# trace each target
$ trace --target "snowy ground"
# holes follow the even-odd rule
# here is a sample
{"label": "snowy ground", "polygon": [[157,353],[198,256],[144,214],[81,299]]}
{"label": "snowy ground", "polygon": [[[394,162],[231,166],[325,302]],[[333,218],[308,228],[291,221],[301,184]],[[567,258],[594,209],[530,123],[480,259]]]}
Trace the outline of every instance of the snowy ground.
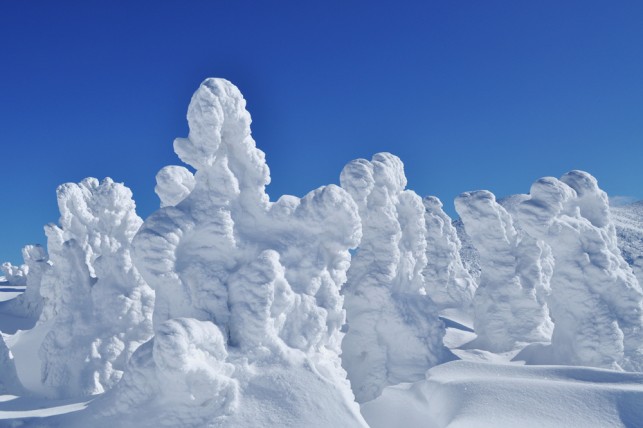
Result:
{"label": "snowy ground", "polygon": [[[368,423],[375,428],[408,427],[584,427],[640,427],[643,421],[643,373],[628,373],[581,367],[549,366],[526,366],[523,361],[512,361],[518,350],[498,355],[470,347],[475,336],[470,326],[471,321],[455,310],[442,315],[447,328],[445,343],[460,360],[436,366],[427,373],[427,380],[388,387],[379,398],[361,405],[362,413]],[[46,427],[59,425],[50,416],[62,415],[73,416],[73,413],[85,409],[91,400],[84,399],[56,400],[0,395],[0,426],[21,426]],[[8,346],[20,343],[22,347],[12,347],[20,371],[20,359],[29,358],[28,339],[23,331],[14,336],[6,335]]]}
{"label": "snowy ground", "polygon": [[437,366],[427,372],[427,380],[388,387],[379,398],[362,405],[362,413],[372,428],[407,427],[562,427],[595,428],[618,427],[640,427],[643,423],[643,373],[627,373],[583,367],[555,366],[525,366],[523,361],[511,361],[516,352],[499,355],[474,349],[468,349],[467,344],[476,336],[464,325],[459,326],[450,320],[446,320],[448,326],[445,344],[462,359]]}

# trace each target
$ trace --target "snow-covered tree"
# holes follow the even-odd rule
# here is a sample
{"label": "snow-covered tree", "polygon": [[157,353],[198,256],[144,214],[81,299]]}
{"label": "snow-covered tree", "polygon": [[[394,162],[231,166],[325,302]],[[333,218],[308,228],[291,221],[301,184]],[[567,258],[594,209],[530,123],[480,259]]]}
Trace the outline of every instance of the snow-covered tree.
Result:
{"label": "snow-covered tree", "polygon": [[548,341],[552,330],[546,300],[550,287],[549,283],[552,273],[553,259],[549,248],[521,231],[516,230],[511,217],[505,209],[497,203],[495,197],[490,191],[463,192],[455,201],[456,210],[464,223],[465,228],[480,255],[481,277],[474,299],[474,326],[480,346],[495,352],[509,351],[519,343]]}
{"label": "snow-covered tree", "polygon": [[527,232],[550,245],[556,261],[551,282],[552,295],[550,301],[551,314],[555,322],[552,343],[554,361],[565,364],[605,367],[619,367],[635,370],[643,370],[643,292],[629,265],[625,262],[617,245],[616,231],[610,217],[607,194],[598,187],[597,179],[585,172],[573,171],[564,175],[560,180],[550,177],[541,178],[532,185],[529,197],[517,207],[521,225]]}
{"label": "snow-covered tree", "polygon": [[55,396],[76,396],[100,393],[112,387],[120,380],[127,361],[137,347],[149,339],[152,333],[152,317],[154,294],[133,266],[130,254],[130,244],[142,221],[136,214],[131,192],[127,187],[108,178],[100,183],[94,178],[87,178],[78,184],[70,183],[59,186],[57,192],[60,215],[60,225],[47,225],[48,248],[52,266],[43,273],[40,292],[44,301],[39,323],[48,325],[50,329],[43,342],[39,354],[42,362],[41,373],[43,383]]}
{"label": "snow-covered tree", "polygon": [[359,207],[363,236],[348,272],[348,281],[344,292],[349,328],[342,345],[342,362],[347,371],[357,400],[363,402],[376,398],[385,386],[422,379],[428,368],[445,360],[447,356],[442,342],[444,327],[438,318],[437,307],[426,293],[422,273],[426,266],[426,232],[422,199],[411,190],[404,190],[407,182],[401,160],[390,153],[377,153],[371,160],[357,159],[346,165],[340,176],[341,186],[349,192]]}
{"label": "snow-covered tree", "polygon": [[427,264],[423,271],[424,282],[427,293],[440,309],[451,308],[456,308],[470,313],[472,301],[477,285],[471,275],[464,266],[460,255],[461,243],[451,219],[442,208],[442,202],[436,197],[428,196],[423,199],[426,233],[426,252]]}
{"label": "snow-covered tree", "polygon": [[263,152],[256,148],[250,132],[250,118],[240,91],[224,79],[206,79],[196,91],[188,108],[189,137],[176,139],[173,147],[180,158],[196,170],[193,183],[186,170],[164,169],[157,177],[157,191],[164,206],[147,219],[133,241],[136,265],[156,293],[153,340],[142,346],[135,354],[121,384],[101,401],[99,412],[104,421],[120,421],[125,411],[128,421],[144,426],[170,425],[179,426],[364,426],[339,357],[345,313],[340,293],[350,261],[349,249],[356,246],[360,238],[360,223],[356,205],[344,190],[333,185],[316,189],[301,199],[287,195],[272,204],[264,190],[270,179]]}

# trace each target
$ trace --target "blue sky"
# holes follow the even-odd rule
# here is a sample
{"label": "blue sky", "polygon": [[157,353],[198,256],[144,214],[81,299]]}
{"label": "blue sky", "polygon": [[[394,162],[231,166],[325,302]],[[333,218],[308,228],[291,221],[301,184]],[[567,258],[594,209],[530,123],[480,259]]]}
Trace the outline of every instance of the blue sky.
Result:
{"label": "blue sky", "polygon": [[187,135],[185,114],[191,94],[205,77],[225,77],[239,86],[247,99],[257,144],[266,154],[273,180],[268,190],[274,200],[283,193],[299,195],[326,183],[335,183],[345,162],[381,151],[392,151],[404,160],[410,187],[422,195],[438,195],[453,215],[453,198],[463,191],[487,188],[498,196],[527,191],[534,180],[545,175],[558,176],[571,169],[588,169],[610,194],[643,198],[643,2],[571,1],[307,1],[86,1],[66,2],[5,0],[0,3],[0,180],[0,259],[19,263],[21,246],[28,243],[45,243],[42,225],[58,220],[55,192],[56,185],[90,176],[113,178],[131,187],[143,218],[159,206],[153,190],[155,173],[164,165],[178,163],[171,146],[173,138]]}

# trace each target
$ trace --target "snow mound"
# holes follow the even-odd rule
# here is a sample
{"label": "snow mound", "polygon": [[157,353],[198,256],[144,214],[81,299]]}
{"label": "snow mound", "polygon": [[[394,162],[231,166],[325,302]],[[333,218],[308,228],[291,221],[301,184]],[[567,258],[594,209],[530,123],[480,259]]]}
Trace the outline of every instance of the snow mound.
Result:
{"label": "snow mound", "polygon": [[556,262],[551,283],[552,292],[550,302],[551,313],[555,323],[552,341],[552,360],[563,364],[582,365],[601,367],[620,367],[631,370],[643,370],[643,292],[629,265],[624,260],[618,247],[615,227],[611,219],[607,194],[598,187],[597,179],[585,172],[573,171],[564,175],[560,180],[550,177],[540,179],[532,185],[530,196],[517,207],[521,225],[527,232],[551,246]]}
{"label": "snow mound", "polygon": [[175,140],[174,147],[178,156],[196,170],[191,191],[186,195],[190,180],[183,170],[163,169],[157,190],[164,206],[145,221],[133,242],[135,262],[144,278],[155,289],[154,338],[134,353],[122,382],[89,407],[97,416],[92,423],[109,425],[127,422],[139,426],[365,426],[338,357],[345,318],[341,290],[350,261],[349,249],[357,246],[361,235],[357,209],[349,194],[335,185],[316,189],[301,199],[288,195],[271,204],[264,188],[269,182],[269,170],[250,133],[250,118],[240,91],[224,79],[206,79],[196,91],[188,108],[189,137]]}
{"label": "snow mound", "polygon": [[437,308],[426,292],[422,273],[427,263],[426,255],[427,249],[424,209],[421,198],[411,190],[405,190],[406,180],[401,159],[388,153],[378,153],[371,160],[357,159],[346,165],[340,176],[341,186],[349,192],[359,207],[363,236],[348,272],[348,280],[344,292],[349,328],[342,344],[342,359],[358,402],[368,401],[378,396],[386,385],[417,380],[423,377],[426,370],[448,358],[442,343],[444,328],[437,314]]}
{"label": "snow mound", "polygon": [[423,271],[426,292],[441,310],[447,308],[453,308],[462,309],[467,313],[471,311],[471,305],[477,285],[475,281],[464,265],[460,253],[462,245],[451,219],[442,209],[442,203],[437,197],[429,196],[422,199],[425,210],[426,242],[427,240],[426,251],[427,264]]}
{"label": "snow mound", "polygon": [[388,387],[378,399],[362,405],[362,412],[372,428],[389,428],[394,426],[433,428],[484,427],[583,428],[638,427],[643,419],[643,375],[588,368],[517,366],[455,361],[432,368],[427,374],[427,379],[414,383]]}
{"label": "snow mound", "polygon": [[39,349],[42,382],[52,396],[69,397],[101,393],[115,385],[120,379],[128,359],[139,345],[149,339],[152,333],[151,319],[154,297],[153,292],[142,279],[133,265],[130,254],[130,242],[142,222],[136,214],[131,192],[127,187],[108,178],[100,183],[94,178],[88,178],[77,184],[68,182],[57,189],[59,207],[61,212],[60,227],[52,224],[46,227],[49,253],[52,264],[42,275],[40,291],[44,301],[39,324],[48,324],[51,328]]}
{"label": "snow mound", "polygon": [[511,217],[507,211],[497,203],[493,194],[487,191],[465,192],[455,200],[456,209],[462,218],[466,230],[480,255],[481,276],[474,300],[474,327],[481,347],[496,352],[510,351],[516,344],[546,341],[550,338],[552,327],[546,302],[553,265],[553,258],[548,247],[515,228]]}

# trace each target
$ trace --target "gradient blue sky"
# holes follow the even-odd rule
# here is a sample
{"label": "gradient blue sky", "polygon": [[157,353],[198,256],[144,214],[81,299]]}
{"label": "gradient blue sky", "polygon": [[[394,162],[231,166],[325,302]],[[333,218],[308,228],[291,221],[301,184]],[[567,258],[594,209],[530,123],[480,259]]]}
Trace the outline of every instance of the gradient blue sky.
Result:
{"label": "gradient blue sky", "polygon": [[178,163],[171,146],[173,138],[187,135],[185,112],[192,93],[205,77],[226,77],[242,89],[253,117],[253,133],[259,147],[266,152],[274,183],[268,189],[273,200],[283,193],[301,195],[318,186],[335,182],[345,162],[381,151],[392,151],[404,160],[410,187],[422,195],[438,195],[453,215],[453,198],[462,191],[486,188],[499,196],[528,191],[533,180],[546,175],[558,176],[571,169],[590,170],[610,194],[643,198],[643,2],[639,1],[323,1],[56,1],[4,0],[0,3],[0,122],[1,160],[0,259],[20,263],[20,248],[27,243],[45,243],[42,225],[58,221],[55,186],[89,176],[113,178],[131,187],[143,218],[158,207],[153,178],[162,165]]}

